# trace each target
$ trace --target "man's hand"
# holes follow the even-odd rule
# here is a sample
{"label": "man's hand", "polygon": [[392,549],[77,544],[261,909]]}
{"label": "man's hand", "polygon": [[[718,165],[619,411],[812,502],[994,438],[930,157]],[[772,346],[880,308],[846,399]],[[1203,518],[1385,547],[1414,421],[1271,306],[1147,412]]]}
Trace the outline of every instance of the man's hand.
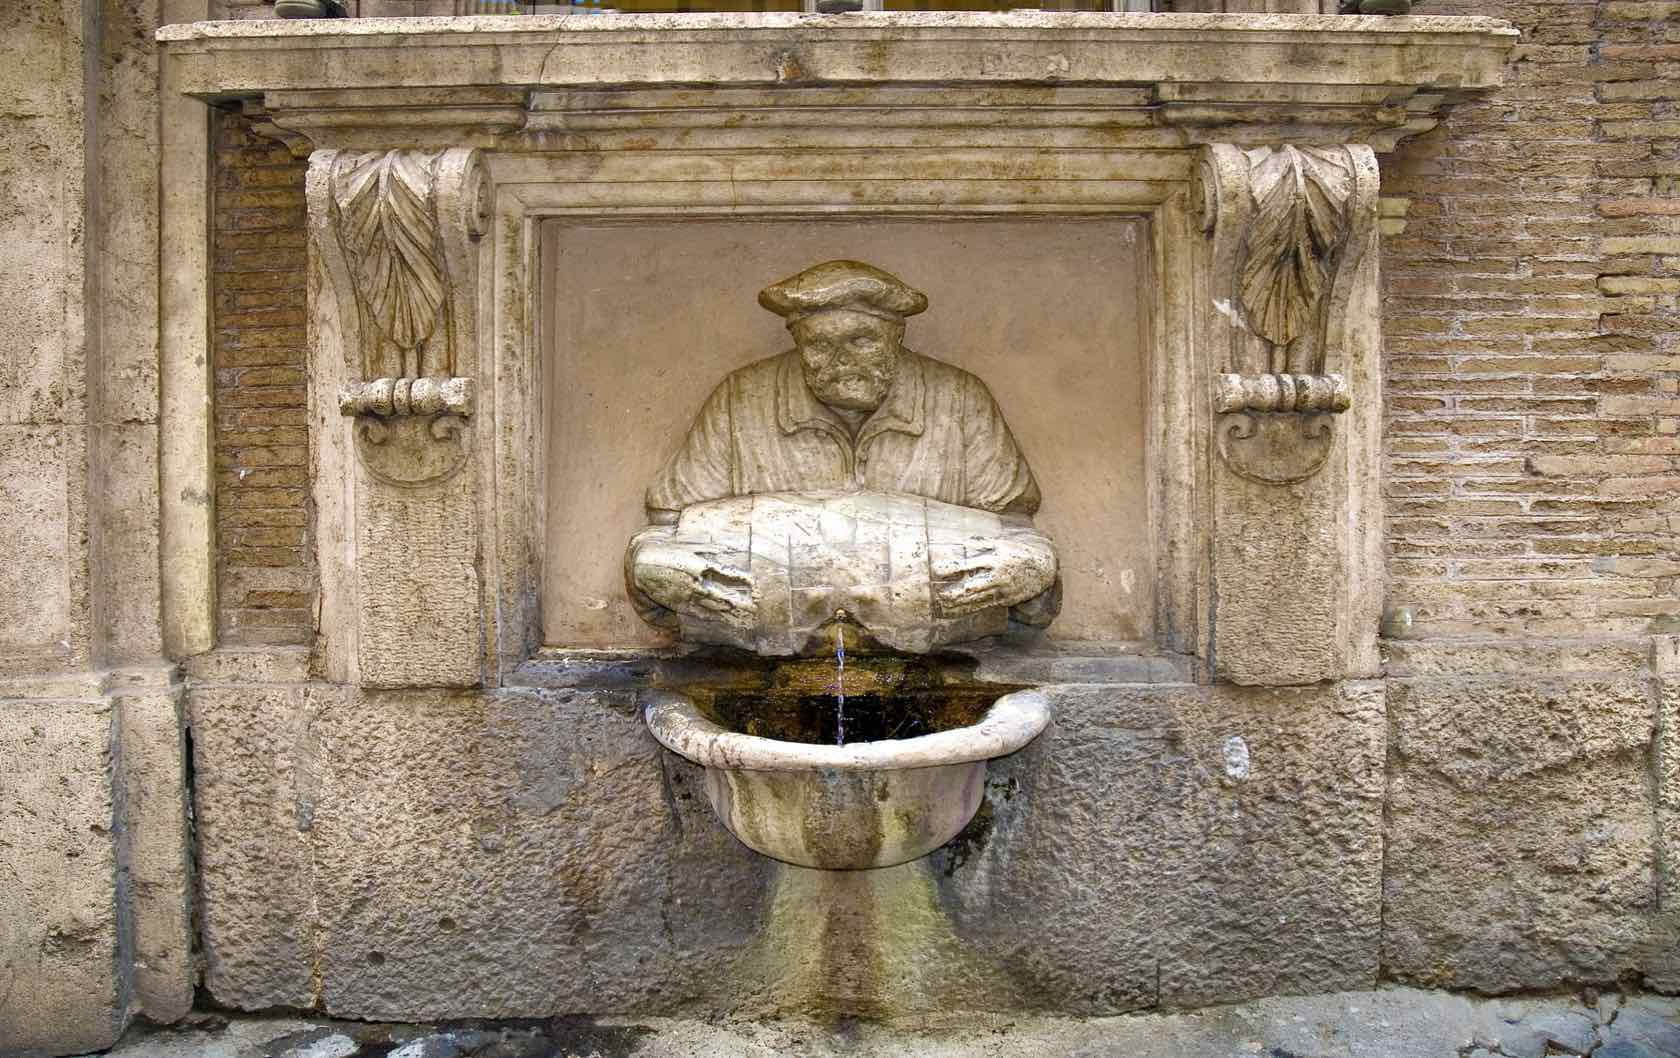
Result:
{"label": "man's hand", "polygon": [[674,538],[667,532],[647,531],[636,541],[631,565],[634,585],[652,601],[677,613],[705,619],[751,625],[756,615],[751,577],[745,566],[745,556],[713,545]]}
{"label": "man's hand", "polygon": [[1038,595],[1050,587],[1056,577],[1056,558],[1048,540],[1031,530],[1024,533],[961,547],[937,548],[929,557],[937,610],[944,616],[960,616],[995,606],[1012,606]]}

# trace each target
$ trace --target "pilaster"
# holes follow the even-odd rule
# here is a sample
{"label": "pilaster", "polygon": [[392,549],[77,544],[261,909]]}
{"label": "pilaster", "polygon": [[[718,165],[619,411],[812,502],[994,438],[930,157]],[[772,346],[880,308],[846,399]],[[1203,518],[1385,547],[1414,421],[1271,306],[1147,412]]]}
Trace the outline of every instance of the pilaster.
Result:
{"label": "pilaster", "polygon": [[1217,677],[1244,684],[1283,685],[1373,674],[1375,621],[1357,569],[1364,555],[1348,533],[1380,518],[1364,479],[1376,477],[1375,453],[1364,448],[1361,429],[1377,414],[1379,345],[1375,326],[1362,323],[1374,316],[1377,167],[1372,149],[1365,145],[1240,147],[1219,143],[1204,149],[1199,167],[1200,209],[1213,287],[1212,310],[1197,314],[1210,352],[1215,452],[1211,483],[1213,513],[1209,536],[1213,564],[1209,654]]}
{"label": "pilaster", "polygon": [[468,148],[371,152],[323,150],[312,155],[308,183],[310,242],[311,439],[319,523],[323,595],[321,629],[329,678],[375,687],[472,686],[481,682],[486,631],[481,578],[480,472],[475,455],[482,431],[476,427],[478,240],[484,234],[488,191],[477,150]]}

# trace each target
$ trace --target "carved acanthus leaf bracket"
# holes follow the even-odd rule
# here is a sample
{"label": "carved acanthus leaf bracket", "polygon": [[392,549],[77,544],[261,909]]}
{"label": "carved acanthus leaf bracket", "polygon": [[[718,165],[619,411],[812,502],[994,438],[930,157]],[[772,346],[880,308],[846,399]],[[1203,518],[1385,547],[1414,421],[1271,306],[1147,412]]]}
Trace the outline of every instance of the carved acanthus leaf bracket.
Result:
{"label": "carved acanthus leaf bracket", "polygon": [[346,381],[338,390],[339,412],[357,419],[355,434],[359,460],[376,478],[393,484],[421,485],[449,477],[467,463],[466,420],[474,411],[475,389],[469,373],[476,362],[477,240],[488,230],[489,190],[478,149],[454,148],[436,151],[319,151],[311,158],[310,207],[328,282],[339,306]]}
{"label": "carved acanthus leaf bracket", "polygon": [[1362,145],[1326,147],[1288,144],[1250,148],[1218,143],[1205,149],[1199,172],[1202,227],[1212,237],[1215,296],[1224,335],[1224,361],[1215,375],[1213,396],[1220,456],[1233,471],[1252,480],[1281,484],[1304,480],[1322,468],[1333,442],[1332,417],[1351,408],[1353,395],[1344,366],[1349,304],[1362,262],[1374,243],[1378,173],[1372,149]]}

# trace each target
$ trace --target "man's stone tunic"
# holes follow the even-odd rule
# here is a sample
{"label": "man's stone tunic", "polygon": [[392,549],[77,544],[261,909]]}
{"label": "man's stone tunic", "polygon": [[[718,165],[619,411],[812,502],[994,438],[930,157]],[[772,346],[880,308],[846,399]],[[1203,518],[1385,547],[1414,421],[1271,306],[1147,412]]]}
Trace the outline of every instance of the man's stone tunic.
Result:
{"label": "man's stone tunic", "polygon": [[800,354],[796,349],[753,363],[730,374],[709,396],[686,440],[647,491],[647,506],[656,521],[673,521],[677,513],[692,504],[746,494],[841,489],[907,493],[991,512],[1030,515],[1039,507],[1040,493],[1026,461],[985,385],[975,375],[903,348],[891,387],[879,408],[859,428],[855,444],[841,418],[815,398],[805,383]]}

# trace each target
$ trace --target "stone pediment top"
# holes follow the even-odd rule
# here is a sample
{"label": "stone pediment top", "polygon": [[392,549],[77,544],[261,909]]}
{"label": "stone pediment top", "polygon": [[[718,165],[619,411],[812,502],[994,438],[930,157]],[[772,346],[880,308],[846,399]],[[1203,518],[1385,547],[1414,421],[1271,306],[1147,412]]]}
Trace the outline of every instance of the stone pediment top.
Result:
{"label": "stone pediment top", "polygon": [[1174,130],[1179,146],[1213,142],[1369,142],[1379,146],[1429,128],[1442,107],[1464,93],[1498,86],[1517,31],[1506,22],[1485,17],[897,12],[842,16],[783,14],[598,15],[200,22],[159,29],[176,90],[211,101],[241,101],[285,132],[306,137],[314,147],[509,146],[537,111],[587,110],[604,94],[638,93],[644,105],[613,104],[611,109],[661,115],[651,126],[682,127],[682,114],[736,101],[744,109],[843,108],[845,89],[888,93],[869,102],[923,114],[1001,105],[1034,110],[1033,125],[1092,124],[1091,111],[1128,110],[1137,124]]}

